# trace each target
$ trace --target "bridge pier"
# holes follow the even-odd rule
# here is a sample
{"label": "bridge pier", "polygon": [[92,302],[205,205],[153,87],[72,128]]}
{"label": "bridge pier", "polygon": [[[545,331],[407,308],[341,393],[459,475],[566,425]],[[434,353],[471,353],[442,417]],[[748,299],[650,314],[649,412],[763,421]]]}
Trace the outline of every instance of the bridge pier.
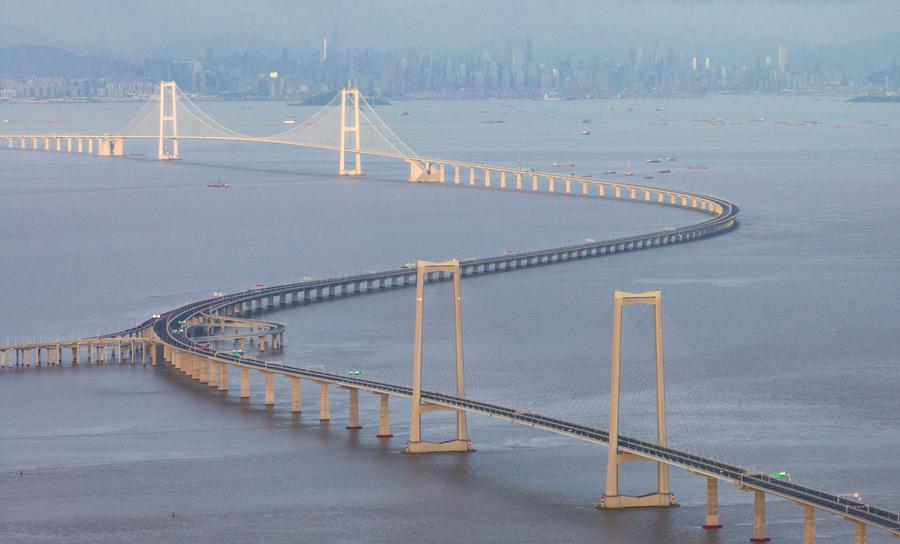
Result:
{"label": "bridge pier", "polygon": [[378,438],[388,438],[393,437],[390,428],[390,418],[389,399],[389,395],[383,393],[379,393],[380,403],[379,430],[376,436]]}
{"label": "bridge pier", "polygon": [[718,480],[712,477],[707,477],[706,515],[705,522],[702,527],[705,529],[717,529],[722,527],[719,517],[718,510]]}
{"label": "bridge pier", "polygon": [[250,394],[249,377],[249,369],[245,367],[241,367],[240,372],[241,377],[240,394],[240,398],[249,398]]}
{"label": "bridge pier", "polygon": [[356,388],[347,388],[349,392],[348,409],[348,422],[345,429],[354,430],[362,429],[359,417],[359,405],[358,396],[359,390]]}
{"label": "bridge pier", "polygon": [[275,404],[274,393],[274,374],[270,372],[264,372],[265,380],[265,388],[264,403],[267,407]]}
{"label": "bridge pier", "polygon": [[301,382],[300,378],[294,377],[291,378],[292,390],[291,413],[297,413],[301,412]]}
{"label": "bridge pier", "polygon": [[212,359],[208,359],[208,366],[207,370],[208,374],[208,386],[214,388],[218,388],[219,368],[218,369],[219,363]]}
{"label": "bridge pier", "polygon": [[803,544],[816,544],[816,532],[815,511],[815,507],[808,505],[804,505],[804,521]]}
{"label": "bridge pier", "polygon": [[228,391],[228,363],[222,362],[219,367],[218,391]]}
{"label": "bridge pier", "polygon": [[765,492],[758,490],[754,490],[754,515],[752,535],[750,539],[751,542],[767,542],[771,540],[767,535],[766,523],[765,500]]}
{"label": "bridge pier", "polygon": [[855,523],[855,544],[867,544],[867,529],[866,525],[861,522],[857,521],[853,523]]}
{"label": "bridge pier", "polygon": [[320,405],[319,409],[320,415],[320,422],[330,421],[329,383],[325,382],[320,382]]}

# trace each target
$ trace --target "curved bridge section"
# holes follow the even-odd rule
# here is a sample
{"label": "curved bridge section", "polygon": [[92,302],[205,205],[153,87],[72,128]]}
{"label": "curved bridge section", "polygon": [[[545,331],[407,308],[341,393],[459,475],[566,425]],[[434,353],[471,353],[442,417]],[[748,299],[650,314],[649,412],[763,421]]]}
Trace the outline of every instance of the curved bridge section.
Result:
{"label": "curved bridge section", "polygon": [[[360,95],[355,88],[341,91],[339,142],[296,138],[293,130],[268,138],[249,137],[226,129],[201,112],[190,113],[210,130],[205,134],[177,131],[177,90],[172,83],[162,83],[160,96],[169,106],[160,109],[158,135],[132,130],[116,135],[0,135],[12,148],[94,153],[103,156],[123,156],[126,139],[158,139],[159,160],[178,159],[178,139],[266,143],[337,151],[341,154],[338,172],[342,175],[361,175],[360,155],[402,160],[409,165],[409,181],[495,190],[597,198],[674,207],[699,212],[705,219],[689,225],[611,239],[461,261],[460,273],[463,278],[694,241],[734,229],[739,212],[738,207],[724,199],[676,190],[520,168],[429,158],[415,154],[382,122],[381,129],[359,109]],[[217,343],[224,340],[240,341],[256,338],[262,352],[268,342],[276,350],[281,344],[284,327],[277,323],[246,319],[246,314],[279,306],[335,299],[353,294],[414,285],[418,274],[415,265],[390,270],[287,284],[214,297],[181,306],[127,330],[92,339],[70,341],[0,346],[0,361],[30,359],[30,352],[45,350],[56,365],[62,361],[62,348],[73,348],[73,363],[77,364],[82,348],[105,362],[107,349],[118,349],[118,359],[156,363],[160,355],[180,371],[221,390],[228,390],[229,368],[241,371],[241,397],[249,397],[249,371],[261,372],[266,378],[265,404],[274,404],[274,375],[292,380],[292,411],[300,411],[300,380],[308,380],[321,386],[320,419],[329,420],[328,388],[335,386],[350,393],[348,428],[359,428],[358,392],[365,391],[381,396],[380,436],[391,436],[387,406],[390,396],[413,397],[414,391],[409,387],[336,374],[313,368],[301,368],[265,362],[245,355],[243,348],[219,351]],[[874,527],[900,537],[900,515],[847,497],[830,494],[698,455],[619,435],[619,454],[681,468],[708,479],[707,527],[719,527],[715,482],[724,481],[755,493],[753,541],[766,541],[764,495],[781,496],[805,508],[804,536],[815,533],[815,509],[837,514],[856,524],[857,542],[864,541],[866,527]],[[610,435],[604,430],[464,397],[423,391],[420,396],[431,408],[477,413],[607,446]],[[387,150],[360,147],[361,115],[387,143]],[[444,272],[428,272],[424,281],[444,281]],[[304,128],[319,126],[323,115],[304,123]],[[351,167],[345,163],[345,154],[351,154]],[[353,107],[352,116],[347,110],[347,99]]]}

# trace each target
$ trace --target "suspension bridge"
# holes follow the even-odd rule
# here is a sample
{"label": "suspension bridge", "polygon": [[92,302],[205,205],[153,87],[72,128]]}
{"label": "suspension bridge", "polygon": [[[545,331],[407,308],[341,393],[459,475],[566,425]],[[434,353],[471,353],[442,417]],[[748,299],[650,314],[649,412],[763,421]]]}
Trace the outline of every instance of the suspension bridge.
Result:
{"label": "suspension bridge", "polygon": [[[228,391],[231,370],[240,374],[240,397],[249,399],[251,371],[264,377],[264,404],[275,404],[275,376],[291,381],[291,412],[300,412],[300,383],[305,380],[319,386],[319,419],[330,420],[329,390],[334,386],[349,393],[347,429],[360,429],[359,391],[372,393],[380,397],[379,437],[391,438],[390,396],[411,399],[411,419],[406,454],[474,451],[467,431],[466,414],[480,414],[608,447],[607,480],[598,508],[667,507],[676,504],[668,483],[668,467],[680,468],[706,480],[706,515],[703,528],[721,528],[718,510],[718,482],[722,481],[754,494],[752,542],[767,541],[765,498],[768,494],[789,500],[804,509],[803,542],[816,542],[816,511],[837,515],[853,523],[856,543],[866,542],[868,527],[900,537],[900,515],[847,496],[830,493],[667,445],[660,292],[615,293],[609,426],[601,429],[527,410],[472,399],[465,395],[462,338],[460,279],[683,243],[727,232],[735,227],[739,207],[721,198],[665,188],[522,168],[427,157],[416,154],[390,129],[356,89],[344,89],[310,118],[277,135],[255,136],[231,130],[209,116],[171,82],[161,82],[159,94],[148,101],[123,130],[110,134],[0,134],[11,149],[81,153],[113,158],[124,156],[128,140],[156,140],[158,160],[180,160],[179,142],[222,141],[294,146],[338,152],[338,175],[362,176],[362,156],[402,160],[409,166],[409,182],[443,184],[500,191],[528,192],[659,205],[697,212],[703,219],[688,225],[611,239],[489,257],[439,262],[418,261],[397,269],[254,289],[193,302],[168,311],[124,331],[73,340],[0,345],[0,368],[41,366],[43,352],[49,365],[124,363],[151,365],[169,364],[191,378],[221,391]],[[248,317],[264,311],[410,286],[416,289],[416,313],[411,386],[264,361],[245,353],[245,340],[262,351],[281,348],[284,325]],[[634,304],[650,306],[654,313],[656,440],[643,440],[618,434],[623,307]],[[423,314],[426,284],[451,282],[454,326],[454,395],[422,389]],[[618,465],[632,461],[650,461],[656,464],[656,490],[640,497],[619,493]],[[446,442],[431,442],[422,439],[422,412],[446,411],[456,416],[456,433]],[[218,349],[225,340],[238,344],[238,349]]]}

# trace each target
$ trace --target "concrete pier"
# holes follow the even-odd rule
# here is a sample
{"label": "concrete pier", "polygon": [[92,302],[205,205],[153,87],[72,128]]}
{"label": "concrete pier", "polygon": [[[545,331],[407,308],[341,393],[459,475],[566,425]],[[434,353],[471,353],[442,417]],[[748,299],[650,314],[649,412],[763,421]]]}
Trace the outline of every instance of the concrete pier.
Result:
{"label": "concrete pier", "polygon": [[707,477],[706,519],[702,527],[705,529],[717,529],[722,527],[719,517],[718,510],[718,491],[717,493],[718,482],[715,478]]}
{"label": "concrete pier", "polygon": [[765,492],[754,489],[754,514],[752,535],[750,539],[751,542],[767,542],[771,539],[767,535],[766,523],[765,500]]}
{"label": "concrete pier", "polygon": [[359,390],[355,388],[349,388],[348,415],[348,422],[346,428],[352,430],[360,429],[362,428],[359,417],[359,405],[358,396]]}
{"label": "concrete pier", "polygon": [[243,366],[240,370],[241,381],[240,390],[240,398],[249,398],[250,396],[249,373],[249,369]]}
{"label": "concrete pier", "polygon": [[301,382],[300,378],[292,377],[291,380],[292,388],[292,392],[291,409],[292,413],[297,413],[301,412]]}
{"label": "concrete pier", "polygon": [[379,438],[389,438],[394,436],[391,432],[390,421],[389,395],[385,394],[379,394],[380,404],[379,429],[377,436]]}
{"label": "concrete pier", "polygon": [[816,521],[815,508],[806,504],[804,507],[804,521],[803,544],[816,544]]}
{"label": "concrete pier", "polygon": [[319,418],[322,422],[330,420],[330,413],[329,390],[329,384],[325,382],[320,382],[320,406],[319,411],[320,413]]}

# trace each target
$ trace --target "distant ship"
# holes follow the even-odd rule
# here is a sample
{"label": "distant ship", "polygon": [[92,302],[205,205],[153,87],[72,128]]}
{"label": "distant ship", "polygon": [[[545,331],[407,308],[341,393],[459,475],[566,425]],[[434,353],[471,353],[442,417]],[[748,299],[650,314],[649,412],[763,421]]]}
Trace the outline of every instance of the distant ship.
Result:
{"label": "distant ship", "polygon": [[704,170],[709,169],[709,167],[705,165],[689,165],[688,164],[687,169],[696,170]]}
{"label": "distant ship", "polygon": [[628,161],[626,170],[624,171],[624,175],[627,176],[633,176],[633,172],[631,167],[631,163],[630,158]]}
{"label": "distant ship", "polygon": [[580,121],[581,124],[590,124],[592,123],[592,119],[590,118],[582,118]]}
{"label": "distant ship", "polygon": [[582,130],[581,133],[583,135],[589,135],[592,133],[588,130]]}
{"label": "distant ship", "polygon": [[660,170],[656,173],[661,174],[666,174],[671,173],[671,170],[669,169],[663,169],[665,170]]}
{"label": "distant ship", "polygon": [[227,188],[231,187],[231,184],[226,181],[222,181],[220,180],[216,182],[218,183],[212,184],[208,184],[207,187],[214,188]]}
{"label": "distant ship", "polygon": [[409,112],[403,111],[398,113],[400,114],[398,115],[403,116],[408,116],[409,114]]}
{"label": "distant ship", "polygon": [[575,163],[557,163],[555,162],[551,165],[554,167],[575,167]]}
{"label": "distant ship", "polygon": [[649,164],[656,163],[660,163],[663,161],[660,159],[647,159],[645,162]]}
{"label": "distant ship", "polygon": [[607,171],[603,172],[603,175],[612,175],[616,174],[616,171]]}

